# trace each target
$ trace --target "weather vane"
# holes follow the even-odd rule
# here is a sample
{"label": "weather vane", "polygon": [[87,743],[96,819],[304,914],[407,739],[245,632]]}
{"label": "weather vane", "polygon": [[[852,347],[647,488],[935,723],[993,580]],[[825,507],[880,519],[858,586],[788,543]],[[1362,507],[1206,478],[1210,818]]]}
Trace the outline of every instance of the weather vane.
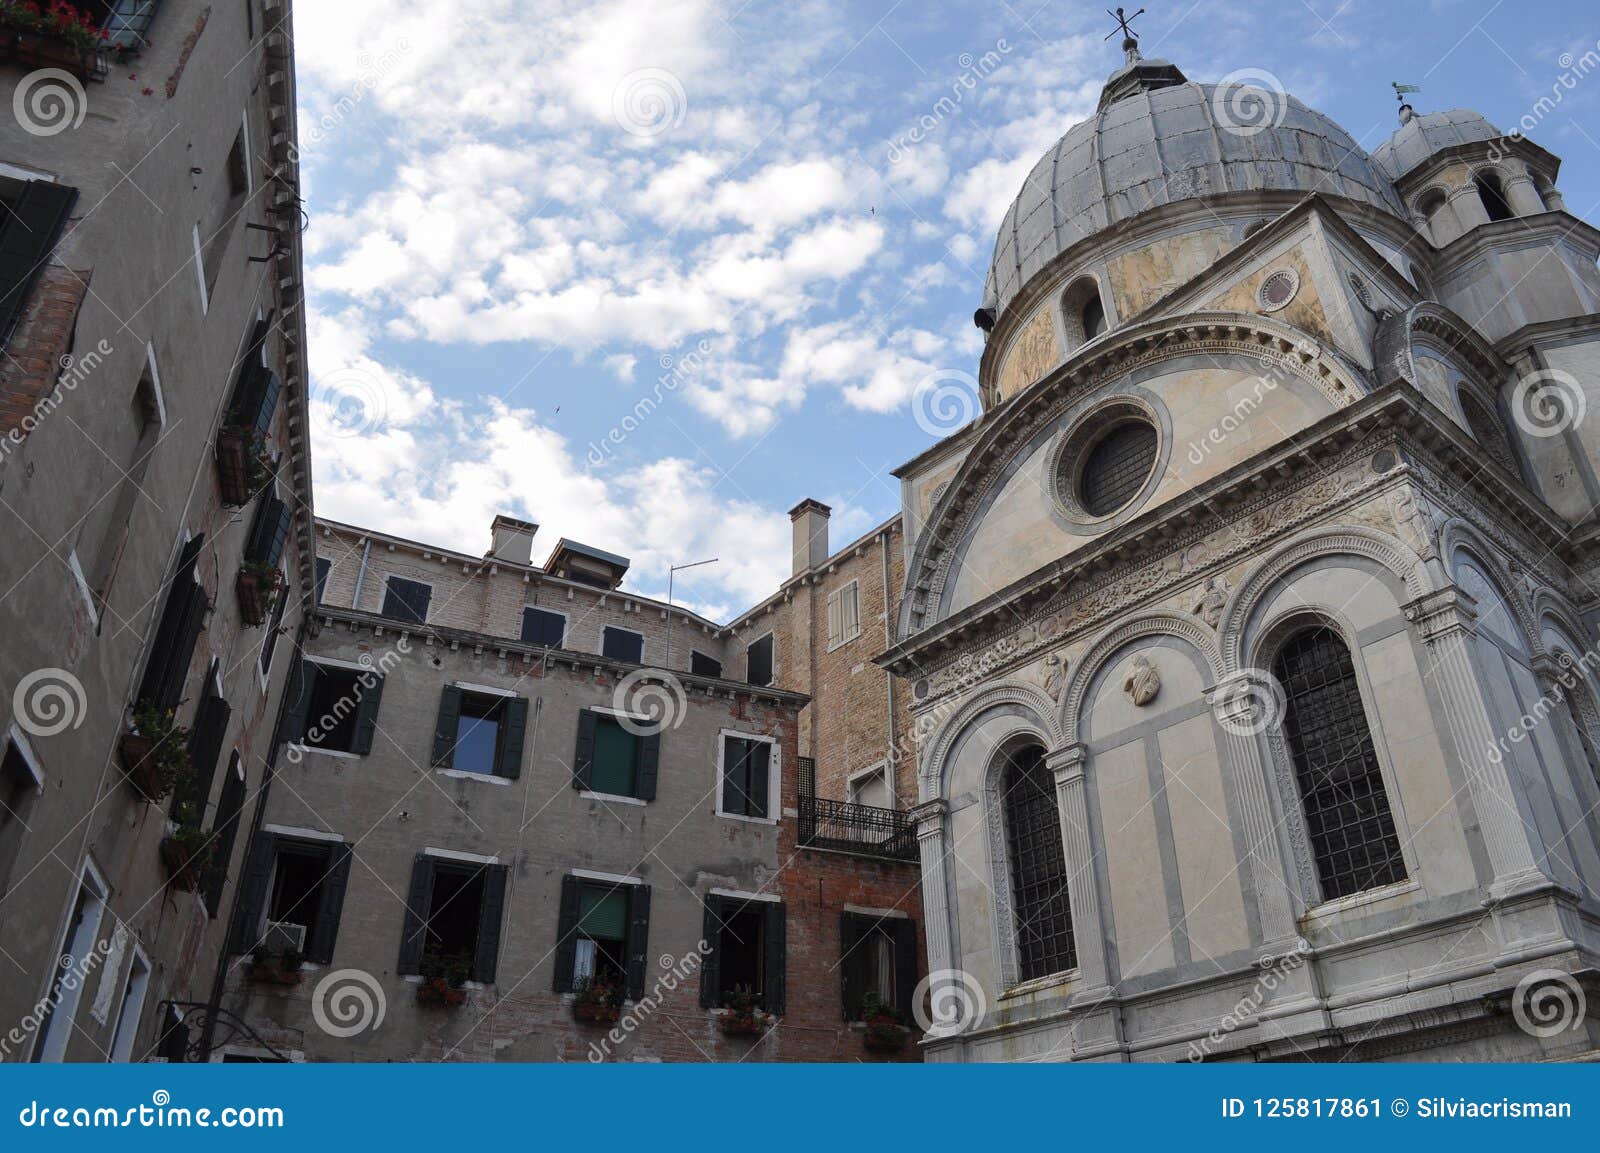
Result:
{"label": "weather vane", "polygon": [[1126,41],[1137,41],[1139,35],[1131,29],[1129,22],[1145,12],[1142,7],[1131,16],[1124,16],[1124,9],[1120,7],[1113,12],[1107,9],[1107,14],[1117,21],[1119,27],[1106,35],[1104,39],[1108,40],[1120,31]]}
{"label": "weather vane", "polygon": [[1391,82],[1391,86],[1395,91],[1397,99],[1400,103],[1405,103],[1405,94],[1421,92],[1420,86],[1398,82]]}

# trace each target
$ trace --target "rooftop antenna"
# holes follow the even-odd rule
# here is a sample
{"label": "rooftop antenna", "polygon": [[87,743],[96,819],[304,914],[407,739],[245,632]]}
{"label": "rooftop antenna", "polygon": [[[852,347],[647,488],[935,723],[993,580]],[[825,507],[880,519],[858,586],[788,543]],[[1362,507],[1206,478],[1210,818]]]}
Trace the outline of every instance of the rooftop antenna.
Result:
{"label": "rooftop antenna", "polygon": [[1107,9],[1107,14],[1117,21],[1118,27],[1104,37],[1106,41],[1120,32],[1123,36],[1121,47],[1125,53],[1129,65],[1141,59],[1138,48],[1138,35],[1130,26],[1130,21],[1145,13],[1143,7],[1130,16],[1125,16],[1123,8],[1119,7],[1113,12]]}
{"label": "rooftop antenna", "polygon": [[1406,94],[1421,92],[1420,86],[1398,82],[1391,82],[1391,86],[1395,92],[1399,107],[1398,111],[1401,124],[1407,124],[1414,116],[1414,110],[1410,104],[1405,98]]}
{"label": "rooftop antenna", "polygon": [[676,572],[706,565],[718,563],[719,558],[711,558],[704,560],[669,567],[668,612],[668,624],[666,642],[666,654],[663,667],[670,670],[673,624],[672,612],[673,600],[673,585]]}

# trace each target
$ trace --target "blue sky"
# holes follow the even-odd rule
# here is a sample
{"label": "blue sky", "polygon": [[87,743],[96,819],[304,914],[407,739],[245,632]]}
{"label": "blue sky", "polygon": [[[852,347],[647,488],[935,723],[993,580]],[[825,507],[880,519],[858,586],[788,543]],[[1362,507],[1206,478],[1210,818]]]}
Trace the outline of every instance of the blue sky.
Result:
{"label": "blue sky", "polygon": [[[888,471],[934,442],[938,421],[969,414],[981,343],[972,324],[999,220],[1034,160],[1093,107],[1103,80],[1122,62],[1104,7],[1033,0],[938,4],[666,0],[565,3],[542,0],[316,0],[295,9],[310,293],[316,499],[320,514],[479,554],[488,547],[489,520],[499,511],[539,521],[538,561],[562,535],[632,557],[630,588],[662,596],[668,564],[721,557],[678,581],[679,600],[724,620],[768,594],[788,574],[790,506],[807,496],[832,504],[836,547],[897,511],[898,487]],[[1527,135],[1564,159],[1560,183],[1569,211],[1593,221],[1600,198],[1600,77],[1580,61],[1600,40],[1600,10],[1591,5],[1448,0],[1402,6],[1376,0],[1203,1],[1151,6],[1137,21],[1146,56],[1165,56],[1202,83],[1250,69],[1331,116],[1371,151],[1396,127],[1391,79],[1420,84],[1419,112],[1469,106],[1509,129],[1567,77],[1571,86]],[[935,385],[948,403],[929,412]]]}

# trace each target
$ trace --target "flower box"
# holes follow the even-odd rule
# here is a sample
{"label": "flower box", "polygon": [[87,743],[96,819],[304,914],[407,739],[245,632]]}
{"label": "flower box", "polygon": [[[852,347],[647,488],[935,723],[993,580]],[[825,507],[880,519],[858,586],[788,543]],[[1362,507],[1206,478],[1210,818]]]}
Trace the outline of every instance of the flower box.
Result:
{"label": "flower box", "polygon": [[251,962],[246,968],[246,975],[250,981],[260,984],[283,986],[292,986],[300,984],[303,976],[298,967],[290,968],[282,960],[274,959],[266,962]]}
{"label": "flower box", "polygon": [[236,587],[242,623],[245,627],[256,627],[262,625],[271,613],[280,584],[281,574],[277,569],[263,570],[247,566],[241,568],[236,581]]}
{"label": "flower box", "polygon": [[272,470],[266,458],[266,443],[259,433],[240,427],[228,427],[219,432],[216,449],[216,460],[222,504],[232,507],[241,507],[249,503],[266,484]]}
{"label": "flower box", "polygon": [[726,1011],[719,1016],[719,1027],[724,1034],[730,1036],[756,1036],[765,1033],[769,1026],[769,1018],[764,1014],[746,1014],[730,1011]]}
{"label": "flower box", "polygon": [[94,53],[86,51],[71,43],[47,34],[23,32],[16,35],[12,55],[18,63],[35,68],[58,68],[66,71],[81,80],[89,80],[95,71]]}
{"label": "flower box", "polygon": [[119,756],[127,779],[141,797],[149,803],[158,803],[166,794],[161,778],[156,741],[136,733],[127,732],[122,735],[119,745]]}
{"label": "flower box", "polygon": [[453,1007],[463,1004],[467,999],[467,993],[465,989],[454,987],[443,976],[425,980],[417,988],[416,999],[420,1004]]}
{"label": "flower box", "polygon": [[163,839],[160,846],[161,859],[168,873],[170,887],[192,892],[198,888],[212,855],[212,842],[201,830],[185,828]]}
{"label": "flower box", "polygon": [[888,1054],[897,1053],[903,1050],[911,1032],[892,1018],[881,1017],[867,1021],[863,1037],[863,1042],[866,1049],[871,1052]]}
{"label": "flower box", "polygon": [[573,1003],[573,1014],[575,1019],[581,1022],[604,1024],[614,1023],[620,1019],[621,1013],[620,1007],[594,1001],[578,1000]]}

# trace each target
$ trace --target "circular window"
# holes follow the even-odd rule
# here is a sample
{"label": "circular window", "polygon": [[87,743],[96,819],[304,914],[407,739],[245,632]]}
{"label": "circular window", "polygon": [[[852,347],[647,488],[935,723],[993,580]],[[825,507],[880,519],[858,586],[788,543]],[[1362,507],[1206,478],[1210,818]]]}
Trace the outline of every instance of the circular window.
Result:
{"label": "circular window", "polygon": [[1124,420],[1099,438],[1087,452],[1078,476],[1077,497],[1084,510],[1093,517],[1110,516],[1130,502],[1143,487],[1155,463],[1158,440],[1157,432],[1146,420]]}
{"label": "circular window", "polygon": [[1299,283],[1297,274],[1291,269],[1280,269],[1267,276],[1260,286],[1257,296],[1259,305],[1267,311],[1276,311],[1288,305],[1293,299],[1298,289]]}

